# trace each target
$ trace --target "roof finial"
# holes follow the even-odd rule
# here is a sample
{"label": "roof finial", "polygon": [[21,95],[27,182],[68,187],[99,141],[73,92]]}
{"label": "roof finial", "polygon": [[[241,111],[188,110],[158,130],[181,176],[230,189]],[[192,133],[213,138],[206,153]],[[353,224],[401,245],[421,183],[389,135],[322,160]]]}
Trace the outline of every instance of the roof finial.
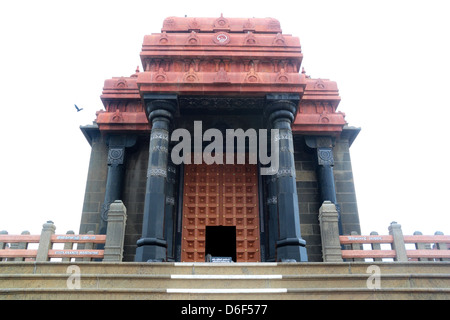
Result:
{"label": "roof finial", "polygon": [[130,76],[134,78],[137,77],[138,77],[138,73],[140,72],[139,69],[139,64],[136,69],[134,74]]}

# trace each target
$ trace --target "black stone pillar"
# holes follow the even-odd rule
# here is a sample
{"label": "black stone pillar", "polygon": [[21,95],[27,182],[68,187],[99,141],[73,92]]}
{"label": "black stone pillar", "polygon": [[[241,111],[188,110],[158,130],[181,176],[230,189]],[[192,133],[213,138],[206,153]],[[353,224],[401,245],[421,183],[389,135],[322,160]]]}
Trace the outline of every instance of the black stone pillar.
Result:
{"label": "black stone pillar", "polygon": [[301,238],[300,221],[296,183],[296,176],[291,125],[294,120],[300,97],[295,94],[270,94],[266,96],[267,104],[265,111],[268,121],[272,128],[279,130],[279,167],[276,177],[278,216],[278,239],[276,243],[277,253],[277,261],[307,261],[306,242]]}
{"label": "black stone pillar", "polygon": [[338,213],[338,218],[339,234],[342,234],[342,224],[341,220],[340,207],[337,201],[336,195],[334,174],[333,169],[334,163],[333,150],[334,140],[332,137],[322,136],[310,136],[305,139],[307,145],[311,148],[315,148],[317,151],[317,165],[318,163],[317,171],[321,196],[321,204],[325,201],[330,201],[336,206]]}
{"label": "black stone pillar", "polygon": [[271,176],[265,176],[265,178],[267,189],[266,206],[267,204],[267,225],[268,235],[267,244],[268,242],[267,251],[267,261],[276,261],[276,243],[278,239],[278,225],[277,186],[277,178],[276,174]]}
{"label": "black stone pillar", "polygon": [[99,227],[99,234],[106,234],[108,213],[110,204],[117,200],[121,200],[122,192],[122,188],[125,169],[124,166],[126,148],[134,146],[136,142],[136,136],[132,135],[110,135],[107,139],[107,144],[109,148],[108,153],[108,160],[107,158],[108,169],[105,193],[104,202],[101,209],[101,217]]}
{"label": "black stone pillar", "polygon": [[176,213],[175,211],[177,199],[176,198],[176,183],[177,171],[176,167],[172,162],[169,155],[167,173],[166,191],[165,212],[165,232],[167,244],[167,261],[175,261],[175,231]]}
{"label": "black stone pillar", "polygon": [[166,198],[167,184],[166,186],[169,151],[169,135],[170,125],[177,106],[177,99],[176,95],[144,95],[147,115],[152,125],[150,140],[146,190],[143,219],[142,236],[137,242],[137,248],[135,257],[135,261],[141,262],[162,261],[167,261],[167,241],[165,233],[165,218]]}

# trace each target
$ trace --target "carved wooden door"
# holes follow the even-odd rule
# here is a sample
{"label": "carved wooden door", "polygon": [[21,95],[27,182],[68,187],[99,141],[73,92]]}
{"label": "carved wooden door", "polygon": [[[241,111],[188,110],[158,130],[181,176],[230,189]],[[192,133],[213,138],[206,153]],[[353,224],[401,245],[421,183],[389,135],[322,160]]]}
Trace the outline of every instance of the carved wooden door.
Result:
{"label": "carved wooden door", "polygon": [[205,262],[206,226],[234,226],[236,230],[236,262],[260,262],[260,244],[257,165],[219,165],[215,164],[209,165],[204,164],[198,165],[185,165],[184,184],[182,229],[182,248],[181,261],[186,262]]}

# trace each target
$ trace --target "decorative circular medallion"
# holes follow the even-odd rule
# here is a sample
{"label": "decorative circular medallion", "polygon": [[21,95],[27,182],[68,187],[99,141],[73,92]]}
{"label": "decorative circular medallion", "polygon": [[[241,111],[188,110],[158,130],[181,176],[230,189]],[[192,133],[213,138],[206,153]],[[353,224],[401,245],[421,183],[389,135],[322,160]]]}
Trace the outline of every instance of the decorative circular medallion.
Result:
{"label": "decorative circular medallion", "polygon": [[229,43],[230,42],[230,38],[229,34],[224,32],[220,32],[220,33],[215,34],[213,38],[213,41],[217,44],[221,45],[225,45]]}
{"label": "decorative circular medallion", "polygon": [[333,164],[333,157],[332,150],[330,149],[320,149],[318,150],[319,164]]}
{"label": "decorative circular medallion", "polygon": [[225,42],[229,39],[227,35],[225,34],[219,34],[216,38],[220,43],[224,43]]}
{"label": "decorative circular medallion", "polygon": [[110,155],[111,159],[116,160],[121,158],[123,154],[123,150],[121,149],[111,149],[110,151]]}

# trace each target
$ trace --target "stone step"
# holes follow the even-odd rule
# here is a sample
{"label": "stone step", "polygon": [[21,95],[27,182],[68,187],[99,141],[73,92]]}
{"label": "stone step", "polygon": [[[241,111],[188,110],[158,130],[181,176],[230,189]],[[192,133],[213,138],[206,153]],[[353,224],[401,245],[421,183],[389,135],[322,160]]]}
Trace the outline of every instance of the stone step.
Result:
{"label": "stone step", "polygon": [[75,265],[79,267],[82,274],[98,274],[100,269],[102,274],[253,274],[257,275],[268,274],[298,275],[305,274],[365,274],[372,273],[367,269],[373,265],[379,266],[381,274],[407,274],[434,273],[450,274],[450,262],[379,262],[375,263],[365,262],[320,263],[233,263],[229,264],[219,263],[140,263],[128,262],[116,263],[92,262],[0,262],[0,274],[67,274],[69,266]]}
{"label": "stone step", "polygon": [[[124,288],[133,289],[137,288],[158,289],[212,289],[279,288],[283,289],[288,288],[294,289],[299,288],[367,288],[368,274],[357,274],[335,275],[331,274],[305,275],[191,275],[175,274],[171,275],[127,274],[81,274],[79,286],[84,289],[103,289]],[[5,274],[0,276],[0,288],[68,288],[68,282],[72,281],[70,274]],[[450,274],[387,274],[380,277],[380,287],[385,288],[450,288]]]}
{"label": "stone step", "polygon": [[[247,300],[262,299],[279,300],[302,299],[450,299],[450,262],[366,263],[347,262],[341,263],[237,263],[229,264],[197,263],[152,263],[50,262],[39,263],[29,262],[0,262],[0,299],[197,299]],[[368,281],[373,275],[371,271],[374,266],[379,271],[380,283],[374,290]],[[75,280],[80,280],[79,286],[74,289]]]}
{"label": "stone step", "polygon": [[64,289],[23,288],[19,289],[0,289],[0,300],[29,300],[34,299],[49,300],[53,299],[64,300],[126,300],[130,299],[149,300],[243,300],[255,300],[262,304],[264,300],[298,300],[302,299],[311,300],[398,300],[404,299],[411,300],[419,300],[436,299],[448,300],[450,295],[450,289],[436,288],[389,288],[376,290],[359,288],[323,288],[301,289],[228,289],[126,289],[122,288],[110,289],[78,289],[70,290]]}

